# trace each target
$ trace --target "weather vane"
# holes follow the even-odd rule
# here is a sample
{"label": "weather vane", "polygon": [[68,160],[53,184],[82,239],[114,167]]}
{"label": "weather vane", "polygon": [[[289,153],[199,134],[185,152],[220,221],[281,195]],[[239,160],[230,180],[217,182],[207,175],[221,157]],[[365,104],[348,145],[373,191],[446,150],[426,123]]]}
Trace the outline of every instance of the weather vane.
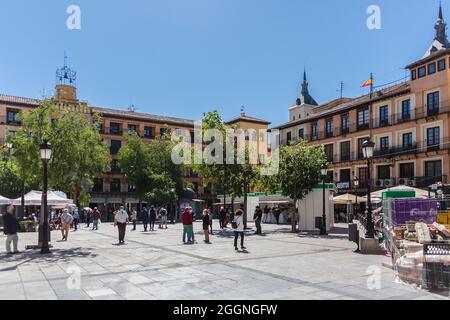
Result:
{"label": "weather vane", "polygon": [[56,79],[57,83],[67,85],[75,85],[76,79],[76,72],[69,68],[67,64],[67,56],[65,52],[64,54],[64,67],[57,69],[56,74]]}

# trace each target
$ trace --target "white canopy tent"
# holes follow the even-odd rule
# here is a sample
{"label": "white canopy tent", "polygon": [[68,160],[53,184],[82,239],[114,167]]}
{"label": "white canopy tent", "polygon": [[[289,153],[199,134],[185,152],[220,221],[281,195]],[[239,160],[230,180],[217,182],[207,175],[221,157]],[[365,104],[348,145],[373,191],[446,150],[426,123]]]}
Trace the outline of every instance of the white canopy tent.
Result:
{"label": "white canopy tent", "polygon": [[354,204],[358,203],[358,204],[367,202],[367,200],[363,197],[357,197],[356,195],[350,194],[346,194],[334,197],[333,200],[334,204]]}
{"label": "white canopy tent", "polygon": [[[73,204],[73,200],[67,198],[62,195],[58,192],[49,191],[47,194],[47,202],[49,206],[62,206],[70,204]],[[37,206],[41,205],[42,201],[42,191],[31,191],[24,196],[25,204],[27,206]],[[16,206],[21,206],[21,198],[16,199],[12,200],[12,204]]]}
{"label": "white canopy tent", "polygon": [[10,205],[12,202],[12,200],[4,197],[0,196],[0,205]]}
{"label": "white canopy tent", "polygon": [[[414,191],[416,194],[416,198],[428,198],[429,194],[428,191],[412,187],[406,186],[397,186],[395,187],[389,188],[377,191],[371,193],[371,202],[374,203],[381,203],[382,199],[382,195],[384,192],[395,191]],[[367,197],[362,197],[365,203],[366,201],[367,203]]]}

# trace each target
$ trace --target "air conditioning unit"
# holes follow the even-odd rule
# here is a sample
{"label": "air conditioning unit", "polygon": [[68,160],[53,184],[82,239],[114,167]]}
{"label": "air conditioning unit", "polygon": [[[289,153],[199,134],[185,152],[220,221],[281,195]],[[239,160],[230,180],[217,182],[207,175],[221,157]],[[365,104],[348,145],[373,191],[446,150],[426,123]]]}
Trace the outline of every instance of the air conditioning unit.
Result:
{"label": "air conditioning unit", "polygon": [[418,186],[417,185],[416,180],[414,179],[408,179],[408,183],[407,186],[414,187]]}
{"label": "air conditioning unit", "polygon": [[384,187],[389,188],[394,187],[395,185],[394,180],[392,179],[385,179],[384,182]]}
{"label": "air conditioning unit", "polygon": [[384,180],[382,179],[378,179],[380,180],[376,180],[375,185],[377,187],[384,187]]}
{"label": "air conditioning unit", "polygon": [[406,185],[407,187],[409,180],[410,179],[404,178],[400,178],[399,181],[399,185]]}

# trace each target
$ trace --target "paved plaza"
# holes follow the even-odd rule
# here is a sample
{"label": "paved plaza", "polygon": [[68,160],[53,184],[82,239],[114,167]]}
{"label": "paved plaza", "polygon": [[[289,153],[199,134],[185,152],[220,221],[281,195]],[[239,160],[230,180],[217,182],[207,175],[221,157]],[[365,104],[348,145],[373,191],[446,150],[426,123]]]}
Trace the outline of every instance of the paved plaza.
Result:
{"label": "paved plaza", "polygon": [[[211,245],[203,244],[200,223],[195,225],[197,245],[185,245],[181,243],[181,224],[170,225],[168,230],[143,233],[140,224],[137,231],[131,231],[131,225],[127,231],[125,246],[117,246],[116,230],[112,224],[102,223],[99,231],[92,231],[82,226],[81,231],[71,232],[68,242],[60,242],[60,232],[52,232],[53,247],[51,255],[43,256],[36,252],[24,250],[25,245],[36,244],[37,233],[20,234],[20,246],[21,254],[13,256],[4,255],[5,236],[0,235],[0,299],[47,299],[82,300],[88,299],[139,300],[150,299],[193,300],[212,299],[223,300],[238,299],[261,300],[296,299],[377,299],[447,299],[447,296],[430,293],[397,281],[394,271],[384,266],[390,262],[390,257],[377,255],[369,256],[354,253],[356,246],[348,241],[345,230],[336,228],[335,233],[325,237],[304,234],[296,235],[289,232],[290,226],[264,225],[265,236],[252,235],[250,231],[246,240],[247,252],[235,252],[233,245],[233,234],[230,229],[226,232],[215,231]],[[371,283],[368,269],[380,272],[380,289],[369,290],[367,283]]]}

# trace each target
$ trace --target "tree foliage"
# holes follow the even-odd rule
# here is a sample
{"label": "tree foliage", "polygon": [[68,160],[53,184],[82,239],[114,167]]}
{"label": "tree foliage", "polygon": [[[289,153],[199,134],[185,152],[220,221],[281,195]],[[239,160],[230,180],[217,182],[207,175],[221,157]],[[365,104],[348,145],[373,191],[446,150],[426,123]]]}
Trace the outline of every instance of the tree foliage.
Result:
{"label": "tree foliage", "polygon": [[108,147],[103,141],[97,129],[97,124],[100,119],[96,114],[90,122],[89,115],[68,109],[60,109],[56,107],[53,100],[43,100],[38,108],[28,111],[22,111],[19,115],[22,125],[14,136],[9,138],[14,147],[14,156],[18,169],[19,175],[24,178],[29,184],[36,180],[40,182],[42,174],[42,165],[39,148],[44,141],[50,142],[52,146],[52,157],[49,163],[49,188],[60,190],[72,196],[77,204],[84,205],[89,202],[89,189],[93,184],[93,178],[102,174],[107,171],[110,163],[110,156]]}

